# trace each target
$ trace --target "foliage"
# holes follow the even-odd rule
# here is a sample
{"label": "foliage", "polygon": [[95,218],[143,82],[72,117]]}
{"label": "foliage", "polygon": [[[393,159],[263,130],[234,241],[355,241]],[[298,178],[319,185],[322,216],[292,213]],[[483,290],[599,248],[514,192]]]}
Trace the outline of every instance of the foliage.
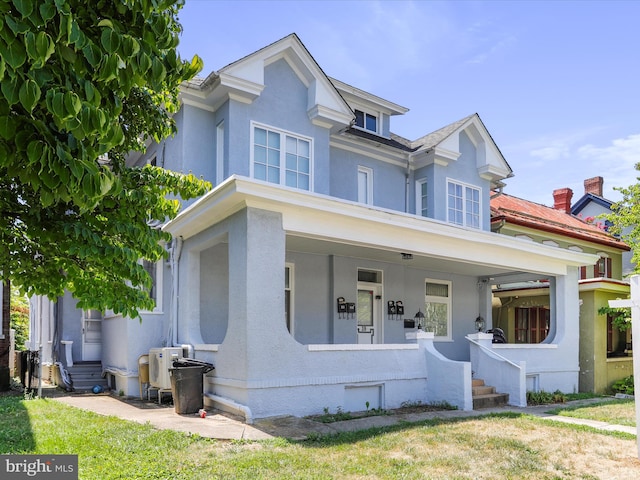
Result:
{"label": "foliage", "polygon": [[[619,237],[631,247],[633,254],[631,262],[635,265],[635,272],[640,274],[640,183],[636,183],[626,188],[620,187],[613,187],[622,194],[622,199],[611,206],[611,213],[601,216],[610,222],[609,232]],[[640,163],[636,163],[635,169],[640,171]]]}
{"label": "foliage", "polygon": [[613,383],[610,389],[615,393],[621,393],[629,395],[634,395],[634,376],[630,375]]}
{"label": "foliage", "polygon": [[14,287],[11,288],[10,313],[10,328],[15,330],[15,346],[16,350],[25,350],[25,343],[29,337],[29,304],[27,298],[19,293],[18,289]]}
{"label": "foliage", "polygon": [[631,311],[630,307],[626,307],[614,308],[607,306],[603,306],[598,309],[598,315],[610,315],[612,318],[612,324],[619,330],[623,332],[631,328]]}
{"label": "foliage", "polygon": [[567,400],[567,396],[558,390],[554,392],[547,392],[543,390],[537,392],[529,391],[527,393],[527,405],[542,405],[556,403],[565,403]]}
{"label": "foliage", "polygon": [[161,244],[171,238],[153,226],[175,217],[179,210],[179,198],[188,199],[204,194],[211,185],[188,174],[181,174],[154,167],[133,168],[124,162],[128,152],[144,150],[146,140],[160,141],[176,131],[172,116],[178,109],[179,84],[193,77],[203,66],[197,55],[191,62],[182,62],[176,50],[181,30],[177,15],[185,0],[0,0],[0,240],[4,253],[0,261],[0,271],[25,293],[60,297],[67,288],[79,299],[78,308],[107,310],[136,317],[139,309],[153,309],[153,302],[147,293],[151,280],[138,260],[157,261],[166,254]]}

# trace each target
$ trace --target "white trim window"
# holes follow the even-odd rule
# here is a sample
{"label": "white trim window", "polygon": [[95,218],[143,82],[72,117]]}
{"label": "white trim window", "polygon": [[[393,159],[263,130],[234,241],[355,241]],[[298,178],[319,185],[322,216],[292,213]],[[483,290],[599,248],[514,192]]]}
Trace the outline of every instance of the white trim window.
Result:
{"label": "white trim window", "polygon": [[355,122],[354,126],[360,129],[374,133],[379,133],[380,116],[376,114],[359,109],[355,109]]}
{"label": "white trim window", "polygon": [[447,180],[447,218],[449,223],[468,227],[477,228],[481,228],[481,213],[480,206],[481,190],[473,186],[457,182],[451,180]]}
{"label": "white trim window", "polygon": [[424,217],[428,217],[428,210],[427,187],[427,180],[428,179],[424,178],[416,181],[416,214]]}
{"label": "white trim window", "polygon": [[312,190],[312,139],[262,125],[254,124],[251,131],[253,148],[252,153],[252,174],[253,178],[308,191]]}
{"label": "white trim window", "polygon": [[358,202],[370,205],[374,204],[373,203],[373,170],[370,168],[362,166],[358,166]]}
{"label": "white trim window", "polygon": [[152,262],[142,259],[142,265],[152,279],[151,289],[149,291],[149,296],[155,301],[155,308],[149,312],[158,313],[162,313],[162,299],[163,272],[162,268],[164,264],[163,260],[156,262]]}
{"label": "white trim window", "polygon": [[452,311],[451,313],[452,302],[451,297],[452,283],[448,281],[425,279],[425,327],[426,331],[434,332],[434,337],[440,340],[452,340]]}

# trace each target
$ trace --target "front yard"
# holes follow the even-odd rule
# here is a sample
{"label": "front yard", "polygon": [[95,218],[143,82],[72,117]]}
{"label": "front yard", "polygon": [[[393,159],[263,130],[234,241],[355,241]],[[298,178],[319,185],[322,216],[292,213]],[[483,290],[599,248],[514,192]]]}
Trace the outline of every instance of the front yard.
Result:
{"label": "front yard", "polygon": [[280,439],[261,442],[225,442],[168,431],[158,431],[148,425],[141,425],[72,408],[51,399],[25,400],[21,397],[0,397],[0,452],[20,454],[78,454],[81,479],[209,479],[213,478],[256,479],[268,478],[325,479],[363,478],[500,479],[627,479],[640,477],[635,437],[629,435],[597,432],[589,428],[552,423],[538,418],[509,414],[451,421],[428,421],[296,442]]}

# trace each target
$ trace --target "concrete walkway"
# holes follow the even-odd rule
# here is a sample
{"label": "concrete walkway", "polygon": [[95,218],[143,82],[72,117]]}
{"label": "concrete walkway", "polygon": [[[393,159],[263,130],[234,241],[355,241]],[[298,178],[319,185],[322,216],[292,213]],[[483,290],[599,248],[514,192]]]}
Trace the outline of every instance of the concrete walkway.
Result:
{"label": "concrete walkway", "polygon": [[429,419],[470,418],[489,414],[510,412],[533,415],[545,419],[589,426],[597,429],[623,432],[635,435],[637,431],[635,427],[608,424],[603,422],[575,418],[545,413],[556,408],[596,403],[607,399],[599,398],[569,402],[564,404],[548,405],[521,408],[509,406],[505,407],[470,411],[453,410],[373,416],[326,424],[303,418],[289,416],[275,417],[260,420],[249,426],[239,418],[217,412],[208,412],[204,419],[197,414],[183,415],[176,413],[172,405],[143,401],[137,399],[117,397],[111,394],[73,393],[66,394],[59,390],[43,394],[65,404],[104,415],[113,416],[143,424],[147,423],[159,429],[169,429],[222,440],[262,440],[278,437],[282,437],[294,440],[302,440],[310,436],[335,434],[406,423],[418,422]]}

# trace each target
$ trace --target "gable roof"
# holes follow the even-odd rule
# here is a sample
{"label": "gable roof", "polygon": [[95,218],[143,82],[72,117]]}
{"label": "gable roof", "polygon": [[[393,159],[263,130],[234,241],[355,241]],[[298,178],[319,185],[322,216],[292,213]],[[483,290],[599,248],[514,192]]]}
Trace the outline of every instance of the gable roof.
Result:
{"label": "gable roof", "polygon": [[227,65],[203,79],[199,77],[183,84],[181,91],[183,101],[196,103],[214,110],[230,97],[245,103],[250,103],[259,96],[264,88],[264,71],[267,66],[281,59],[285,60],[300,80],[309,89],[307,110],[310,118],[314,124],[329,128],[349,126],[354,118],[354,113],[336,87],[327,76],[295,33],[293,33]]}
{"label": "gable roof", "polygon": [[625,243],[595,225],[586,222],[574,215],[550,207],[502,193],[493,196],[490,201],[491,211],[491,224],[504,221],[516,225],[603,245],[626,251],[631,249]]}
{"label": "gable roof", "polygon": [[411,142],[411,147],[416,149],[416,155],[427,163],[434,162],[445,166],[451,161],[456,161],[460,154],[460,133],[464,132],[476,148],[476,165],[479,175],[493,182],[497,186],[501,180],[513,176],[513,171],[477,113],[475,113],[454,122]]}
{"label": "gable roof", "polygon": [[463,126],[467,122],[478,114],[472,114],[432,132],[417,139],[411,143],[412,147],[417,150],[418,149],[428,150],[434,147],[443,141]]}
{"label": "gable roof", "polygon": [[614,202],[608,200],[603,197],[590,193],[585,193],[571,208],[571,213],[575,215],[579,214],[588,204],[592,202],[607,209],[607,210],[611,210],[611,207]]}

